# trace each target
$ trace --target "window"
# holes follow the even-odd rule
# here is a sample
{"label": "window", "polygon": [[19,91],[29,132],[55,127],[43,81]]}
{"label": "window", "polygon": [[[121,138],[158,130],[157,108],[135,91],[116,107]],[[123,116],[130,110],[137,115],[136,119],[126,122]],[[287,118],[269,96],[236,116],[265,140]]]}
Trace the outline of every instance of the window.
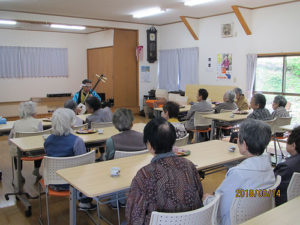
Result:
{"label": "window", "polygon": [[289,56],[285,55],[281,56],[258,57],[257,60],[256,75],[255,86],[254,88],[255,92],[260,92],[266,95],[267,101],[267,108],[272,112],[272,104],[273,100],[276,95],[283,95],[291,105],[290,111],[293,118],[293,122],[300,123],[300,53],[299,55]]}

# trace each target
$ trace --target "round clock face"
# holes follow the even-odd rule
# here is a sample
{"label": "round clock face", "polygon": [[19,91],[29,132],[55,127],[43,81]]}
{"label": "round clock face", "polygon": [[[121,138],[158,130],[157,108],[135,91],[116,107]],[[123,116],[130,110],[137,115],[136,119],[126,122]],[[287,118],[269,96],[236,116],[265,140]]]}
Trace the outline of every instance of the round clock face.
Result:
{"label": "round clock face", "polygon": [[154,33],[150,33],[149,39],[151,40],[149,41],[155,41],[155,34]]}

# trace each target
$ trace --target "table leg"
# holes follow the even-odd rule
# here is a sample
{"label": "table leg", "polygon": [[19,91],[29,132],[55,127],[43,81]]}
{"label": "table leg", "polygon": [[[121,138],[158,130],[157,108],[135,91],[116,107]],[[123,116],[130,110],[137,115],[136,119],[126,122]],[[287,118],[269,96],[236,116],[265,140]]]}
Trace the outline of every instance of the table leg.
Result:
{"label": "table leg", "polygon": [[215,120],[212,120],[211,128],[210,139],[211,140],[215,139],[214,138],[215,128],[215,124],[216,124]]}
{"label": "table leg", "polygon": [[22,154],[20,150],[18,148],[17,151],[17,192],[21,192],[22,181],[21,166],[21,156]]}
{"label": "table leg", "polygon": [[76,225],[76,206],[77,194],[77,190],[71,186],[70,187],[70,194],[69,203],[70,223],[68,224],[72,225]]}

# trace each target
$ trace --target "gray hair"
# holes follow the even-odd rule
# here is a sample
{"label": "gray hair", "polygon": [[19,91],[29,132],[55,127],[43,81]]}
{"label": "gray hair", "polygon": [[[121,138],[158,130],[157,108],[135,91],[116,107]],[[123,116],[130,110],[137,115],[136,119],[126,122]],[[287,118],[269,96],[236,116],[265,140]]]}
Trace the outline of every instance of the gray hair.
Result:
{"label": "gray hair", "polygon": [[273,101],[274,102],[280,106],[278,107],[285,107],[287,103],[287,101],[283,96],[279,95],[277,97],[276,95]]}
{"label": "gray hair", "polygon": [[19,115],[21,119],[22,117],[22,119],[30,117],[36,114],[36,103],[31,101],[27,101],[29,102],[24,102],[19,105]]}
{"label": "gray hair", "polygon": [[233,91],[236,93],[234,94],[238,94],[242,95],[243,93],[242,89],[237,87],[238,88],[234,88]]}
{"label": "gray hair", "polygon": [[254,155],[260,155],[262,154],[269,143],[271,138],[271,127],[263,121],[251,119],[247,119],[240,124],[239,133],[239,141],[241,145],[245,140],[246,144],[250,153]]}
{"label": "gray hair", "polygon": [[69,100],[67,100],[64,104],[64,108],[67,108],[73,110],[74,112],[77,107],[77,103],[71,99]]}
{"label": "gray hair", "polygon": [[123,131],[130,130],[134,119],[132,112],[130,109],[123,108],[119,108],[121,109],[116,110],[113,115],[112,121],[114,125],[119,131]]}
{"label": "gray hair", "polygon": [[64,136],[68,135],[72,131],[72,127],[75,123],[76,119],[74,111],[70,110],[72,109],[63,108],[59,108],[53,113],[52,118],[52,122],[53,134],[59,136]]}
{"label": "gray hair", "polygon": [[234,102],[235,97],[235,93],[231,90],[229,90],[225,92],[224,97],[226,99],[228,99],[228,102]]}

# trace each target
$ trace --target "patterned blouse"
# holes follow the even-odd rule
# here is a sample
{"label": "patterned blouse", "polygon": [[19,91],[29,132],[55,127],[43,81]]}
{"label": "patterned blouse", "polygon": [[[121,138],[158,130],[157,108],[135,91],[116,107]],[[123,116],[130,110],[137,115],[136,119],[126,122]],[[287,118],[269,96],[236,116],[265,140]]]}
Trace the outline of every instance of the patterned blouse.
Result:
{"label": "patterned blouse", "polygon": [[174,118],[171,118],[167,121],[169,122],[174,126],[176,133],[176,139],[182,138],[186,136],[187,134],[187,132],[184,126],[184,124],[179,122],[178,119]]}
{"label": "patterned blouse", "polygon": [[263,109],[259,108],[257,109],[255,109],[252,113],[248,115],[248,118],[253,119],[265,121],[267,120],[271,120],[271,115],[268,109],[264,108]]}
{"label": "patterned blouse", "polygon": [[202,186],[198,172],[193,163],[186,159],[174,155],[174,154],[170,152],[156,155],[149,164],[138,171],[132,182],[126,206],[126,217],[129,225],[149,225],[152,211],[167,212],[183,212],[197,209],[203,206],[202,200],[203,192]]}
{"label": "patterned blouse", "polygon": [[289,112],[283,107],[278,107],[277,109],[273,111],[272,116],[273,119],[279,117],[279,118],[283,118],[290,117]]}

